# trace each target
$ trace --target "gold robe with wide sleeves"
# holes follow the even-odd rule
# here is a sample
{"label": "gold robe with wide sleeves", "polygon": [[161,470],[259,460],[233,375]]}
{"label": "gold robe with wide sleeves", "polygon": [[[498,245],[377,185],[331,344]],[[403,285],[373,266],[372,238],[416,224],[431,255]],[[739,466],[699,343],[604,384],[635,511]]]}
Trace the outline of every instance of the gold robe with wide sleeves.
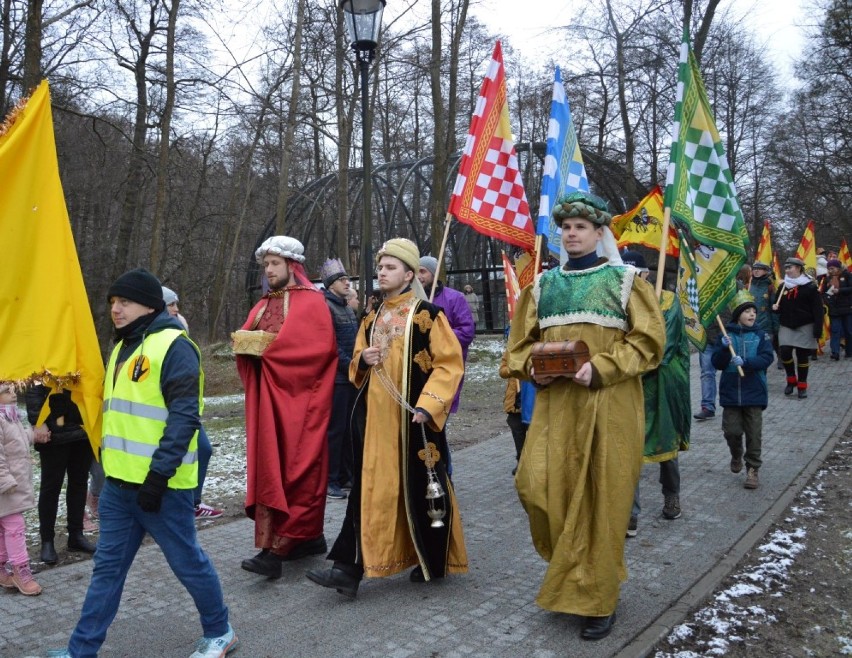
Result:
{"label": "gold robe with wide sleeves", "polygon": [[[422,436],[417,426],[411,430],[410,415],[391,395],[373,370],[358,370],[361,352],[371,344],[382,349],[382,367],[397,390],[408,400],[413,377],[429,375],[414,405],[431,413],[429,429],[441,435],[434,440],[446,442],[442,432],[453,399],[464,371],[461,348],[444,314],[435,307],[430,315],[409,291],[382,304],[377,317],[369,315],[360,327],[350,367],[350,380],[358,387],[367,386],[359,395],[366,395],[366,420],[363,435],[363,459],[360,482],[360,549],[365,575],[369,577],[389,576],[419,563],[426,578],[467,571],[467,557],[459,512],[452,486],[446,476],[446,454],[439,454],[437,467],[445,484],[450,513],[443,521],[449,529],[449,538],[444,531],[440,550],[430,543],[429,520],[422,511],[416,512],[414,508],[425,500],[425,488],[406,487],[404,474],[409,467],[408,451],[403,448],[409,441],[422,449]],[[427,336],[428,348],[416,350],[409,347],[410,354],[405,354],[405,329],[411,305],[420,304],[412,315],[412,332]],[[438,566],[433,559],[431,570],[425,553],[441,552]],[[426,471],[423,462],[419,460],[412,466]],[[420,375],[412,375],[413,369],[420,369]]]}
{"label": "gold robe with wide sleeves", "polygon": [[522,292],[508,342],[508,374],[530,380],[530,355],[534,342],[583,340],[589,346],[594,373],[590,388],[561,377],[538,391],[533,416],[516,476],[516,488],[528,516],[534,547],[549,564],[536,602],[548,610],[587,616],[606,616],[615,612],[621,583],[627,575],[623,557],[625,538],[635,489],[641,470],[644,439],[644,406],[641,375],[656,366],[662,357],[665,341],[664,322],[652,288],[629,268],[622,270],[622,287],[611,294],[623,308],[622,328],[617,328],[594,308],[583,308],[584,298],[573,299],[566,315],[548,319],[546,328],[541,328],[538,297],[542,277],[569,277],[560,284],[570,286],[575,280],[595,292],[601,284],[595,277],[616,274],[603,269],[613,267],[605,264],[581,271],[551,270]]}

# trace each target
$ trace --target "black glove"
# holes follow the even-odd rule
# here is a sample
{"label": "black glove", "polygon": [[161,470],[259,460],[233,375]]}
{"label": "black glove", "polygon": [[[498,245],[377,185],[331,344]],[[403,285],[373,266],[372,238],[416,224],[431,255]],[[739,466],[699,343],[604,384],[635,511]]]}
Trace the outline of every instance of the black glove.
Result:
{"label": "black glove", "polygon": [[159,512],[161,506],[162,498],[168,487],[168,478],[154,471],[149,471],[144,482],[138,490],[137,501],[141,509],[146,512],[153,513]]}

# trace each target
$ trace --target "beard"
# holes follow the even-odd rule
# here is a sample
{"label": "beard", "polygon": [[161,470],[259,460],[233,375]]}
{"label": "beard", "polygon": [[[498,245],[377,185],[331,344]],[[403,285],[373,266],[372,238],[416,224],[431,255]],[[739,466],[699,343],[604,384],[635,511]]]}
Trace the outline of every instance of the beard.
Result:
{"label": "beard", "polygon": [[288,286],[292,278],[289,274],[286,279],[280,279],[274,284],[270,283],[270,290],[279,290],[283,288]]}

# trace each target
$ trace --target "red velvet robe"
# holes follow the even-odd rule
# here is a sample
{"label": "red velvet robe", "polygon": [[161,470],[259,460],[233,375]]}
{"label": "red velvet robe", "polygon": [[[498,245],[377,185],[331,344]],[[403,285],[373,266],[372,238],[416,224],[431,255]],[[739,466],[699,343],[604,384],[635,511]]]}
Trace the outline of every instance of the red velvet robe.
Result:
{"label": "red velvet robe", "polygon": [[[283,539],[306,540],[322,535],[326,497],[328,464],[327,455],[327,434],[337,362],[337,348],[331,317],[322,293],[313,289],[295,287],[290,289],[289,309],[278,335],[260,358],[237,355],[237,367],[244,386],[247,442],[247,477],[246,514],[254,520],[257,506],[267,507],[272,516],[273,548]],[[243,329],[251,329],[256,315],[267,303],[265,296],[251,311]]]}

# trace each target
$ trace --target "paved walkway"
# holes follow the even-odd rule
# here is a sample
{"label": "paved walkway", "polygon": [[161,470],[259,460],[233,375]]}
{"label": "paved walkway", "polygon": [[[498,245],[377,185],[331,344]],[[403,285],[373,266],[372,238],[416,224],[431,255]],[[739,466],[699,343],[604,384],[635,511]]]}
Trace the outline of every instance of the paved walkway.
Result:
{"label": "paved walkway", "polygon": [[[662,520],[657,466],[645,466],[642,482],[643,513],[637,538],[628,542],[629,579],[623,588],[613,635],[596,644],[579,640],[580,619],[542,610],[533,603],[546,566],[531,547],[526,520],[510,478],[514,452],[508,432],[454,454],[456,488],[463,516],[471,573],[428,584],[411,584],[405,575],[364,582],[355,603],[311,583],[303,575],[307,569],[326,565],[319,557],[287,565],[282,579],[270,582],[239,569],[240,560],[254,554],[252,525],[246,520],[211,525],[200,533],[201,541],[218,568],[234,625],[243,643],[236,655],[245,658],[311,658],[363,656],[444,658],[474,656],[545,658],[561,656],[641,656],[735,565],[742,553],[751,548],[823,459],[825,453],[852,420],[852,359],[835,363],[823,358],[811,368],[812,392],[806,401],[784,398],[782,372],[770,369],[771,403],[764,416],[764,442],[760,489],[743,490],[744,474],[731,475],[719,417],[693,426],[692,449],[681,457],[683,518],[672,522]],[[201,630],[194,607],[155,546],[143,547],[130,573],[121,608],[101,653],[102,658],[188,657]],[[44,571],[39,577],[45,593],[35,598],[0,592],[0,657],[41,656],[47,648],[63,646],[77,619],[90,574],[90,561]],[[329,541],[336,536],[345,503],[329,500],[326,529]],[[697,360],[693,357],[693,410],[697,405]]]}

